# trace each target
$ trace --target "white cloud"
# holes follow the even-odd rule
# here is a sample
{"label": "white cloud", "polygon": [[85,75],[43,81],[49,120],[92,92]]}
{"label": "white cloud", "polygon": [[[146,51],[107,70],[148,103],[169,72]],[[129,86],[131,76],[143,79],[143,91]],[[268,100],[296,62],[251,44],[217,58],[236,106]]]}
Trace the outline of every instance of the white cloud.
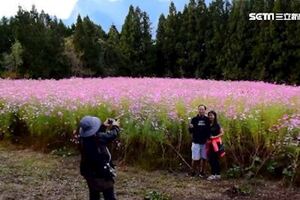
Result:
{"label": "white cloud", "polygon": [[4,16],[8,17],[12,16],[16,14],[18,9],[18,6],[22,6],[22,8],[26,10],[31,10],[33,4],[36,8],[39,12],[42,10],[51,15],[54,15],[62,19],[67,19],[70,15],[72,11],[78,0],[0,0],[0,17]]}

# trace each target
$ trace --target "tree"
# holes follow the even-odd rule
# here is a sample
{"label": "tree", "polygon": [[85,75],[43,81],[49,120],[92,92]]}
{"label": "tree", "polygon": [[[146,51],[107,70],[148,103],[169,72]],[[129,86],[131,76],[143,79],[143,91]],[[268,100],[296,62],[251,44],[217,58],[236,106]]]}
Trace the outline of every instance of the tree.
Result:
{"label": "tree", "polygon": [[[271,60],[272,58],[270,65],[267,66],[267,73],[268,71],[266,78],[268,81],[277,82],[286,82],[283,80],[285,80],[289,73],[289,66],[287,66],[288,62],[288,44],[287,46],[288,41],[287,22],[285,21],[275,21],[274,23],[270,23],[270,38],[272,42],[271,49]],[[273,12],[277,13],[282,12],[289,12],[290,8],[289,10],[290,1],[280,0],[276,0],[274,4],[273,11]]]}
{"label": "tree", "polygon": [[140,59],[140,65],[143,66],[143,69],[141,69],[141,75],[146,76],[148,76],[152,74],[154,72],[150,69],[153,69],[155,63],[153,43],[152,39],[151,30],[151,25],[149,17],[147,13],[142,11],[140,21],[141,19],[140,27],[141,25],[141,30],[142,36],[141,34]]}
{"label": "tree", "polygon": [[252,58],[251,55],[252,49],[254,45],[253,34],[255,34],[255,22],[249,22],[248,18],[249,18],[248,14],[251,10],[251,1],[241,1],[237,0],[233,1],[233,5],[231,13],[229,17],[228,26],[228,31],[224,46],[222,52],[223,56],[219,60],[219,66],[223,66],[222,74],[222,78],[231,80],[246,79],[248,74],[247,65]]}
{"label": "tree", "polygon": [[128,58],[132,64],[130,68],[130,76],[143,76],[147,74],[150,70],[149,68],[153,65],[154,61],[153,62],[152,38],[151,34],[150,21],[148,15],[144,12],[141,11],[139,7],[134,8],[133,6],[130,6],[128,14],[122,27],[121,35],[120,40],[120,47],[122,54]]}
{"label": "tree", "polygon": [[105,74],[103,75],[110,76],[118,76],[123,75],[125,76],[129,74],[129,67],[130,63],[128,59],[123,55],[119,47],[120,47],[120,34],[115,26],[116,25],[112,25],[108,33],[108,38],[106,42],[102,42],[103,47],[104,45],[104,51],[103,58],[105,62]]}
{"label": "tree", "polygon": [[166,40],[166,31],[165,33],[166,19],[165,17],[162,13],[159,18],[158,26],[156,34],[156,42],[155,46],[156,52],[156,64],[154,68],[154,70],[157,76],[163,76],[165,73],[166,75],[166,58],[164,53]]}
{"label": "tree", "polygon": [[17,15],[8,19],[4,17],[0,20],[0,72],[3,74],[12,72],[25,77],[38,78],[64,78],[72,75],[81,76],[160,76],[241,80],[261,80],[282,83],[300,84],[300,77],[300,25],[299,21],[249,21],[249,12],[300,13],[300,1],[282,0],[264,0],[260,1],[250,0],[213,0],[207,8],[204,0],[189,0],[182,11],[177,11],[174,2],[170,3],[168,16],[159,16],[158,27],[156,31],[156,40],[152,38],[151,24],[148,14],[137,7],[130,6],[120,34],[113,24],[106,35],[101,26],[96,24],[87,16],[82,18],[79,14],[76,23],[68,27],[55,17],[51,17],[43,11],[39,13],[34,7],[29,11],[23,10],[20,6]]}
{"label": "tree", "polygon": [[5,18],[7,17],[2,17],[1,21],[0,22],[0,54],[4,53],[6,51],[10,48],[12,44],[12,40],[13,34],[11,30],[11,27],[9,23],[9,19]]}
{"label": "tree", "polygon": [[112,25],[109,30],[108,34],[108,38],[107,41],[110,45],[117,46],[119,45],[120,39],[120,35],[115,25]]}
{"label": "tree", "polygon": [[13,35],[10,24],[9,25],[9,20],[7,18],[3,17],[0,22],[0,72],[4,70],[4,68],[5,67],[1,66],[1,60],[5,59],[3,57],[3,56],[6,51],[8,51],[12,44],[13,39]]}
{"label": "tree", "polygon": [[120,41],[120,48],[123,55],[128,58],[131,62],[131,66],[129,70],[130,70],[128,75],[135,75],[135,70],[138,66],[139,65],[138,60],[138,53],[137,49],[139,48],[141,31],[140,28],[139,23],[139,19],[137,18],[135,10],[133,6],[132,5],[129,7],[129,11],[125,19],[125,21],[122,27]]}
{"label": "tree", "polygon": [[84,68],[93,72],[92,74],[96,76],[103,75],[104,71],[103,48],[101,42],[105,40],[106,36],[105,32],[103,31],[101,27],[93,23],[88,17],[84,17],[82,21],[80,14],[77,19],[76,27],[74,33],[74,40],[73,40],[76,51],[78,55],[81,55],[80,58],[82,60]]}
{"label": "tree", "polygon": [[206,56],[204,64],[204,67],[206,70],[205,78],[221,79],[222,75],[222,66],[218,65],[218,61],[222,56],[221,50],[224,46],[226,37],[227,29],[227,25],[229,14],[230,5],[227,1],[219,0],[215,0],[209,5],[208,10],[208,16],[210,20],[208,21],[207,26],[205,38],[206,50]]}
{"label": "tree", "polygon": [[72,37],[65,38],[65,45],[64,55],[66,56],[67,60],[71,67],[71,74],[74,76],[91,76],[94,74],[88,69],[84,69],[83,67],[83,63],[80,58],[82,55],[77,53],[74,46],[73,37],[71,36]]}
{"label": "tree", "polygon": [[11,49],[11,53],[9,54],[4,54],[4,59],[3,64],[6,69],[10,72],[18,73],[18,67],[22,65],[23,63],[22,55],[23,53],[23,49],[21,44],[17,39],[13,45],[12,45]]}
{"label": "tree", "polygon": [[21,44],[24,49],[23,54],[23,65],[20,66],[19,69],[20,74],[27,74],[33,78],[60,78],[69,76],[69,69],[63,53],[64,50],[63,35],[60,35],[57,31],[57,21],[51,19],[49,15],[44,13],[43,11],[39,14],[33,6],[30,12],[23,10],[20,6],[16,17],[11,20],[11,26],[16,38]]}
{"label": "tree", "polygon": [[[300,23],[299,21],[295,21],[287,24],[287,29],[286,27],[287,35],[287,41],[286,43],[288,52],[287,53],[287,61],[286,66],[289,68],[288,73],[284,79],[288,78],[286,82],[299,85],[300,83],[300,37],[298,37],[300,34]],[[300,10],[300,2],[298,1],[291,1],[290,3],[291,7],[291,9],[290,7],[292,13],[298,13]]]}
{"label": "tree", "polygon": [[176,49],[177,39],[179,31],[180,24],[178,22],[178,16],[176,8],[174,3],[172,1],[169,8],[169,14],[165,22],[165,38],[163,48],[163,53],[165,56],[166,62],[167,76],[178,77],[180,76],[180,71],[181,71],[176,64],[178,55]]}
{"label": "tree", "polygon": [[[255,21],[255,26],[256,24],[255,33],[253,36],[255,45],[253,45],[252,54],[252,58],[249,62],[248,67],[248,80],[251,76],[251,80],[265,80],[269,76],[268,67],[271,63],[273,58],[272,57],[272,40],[270,36],[270,24],[273,22],[267,21]],[[252,8],[253,12],[266,12],[268,13],[273,12],[274,2],[273,0],[268,0],[266,1],[255,1]]]}

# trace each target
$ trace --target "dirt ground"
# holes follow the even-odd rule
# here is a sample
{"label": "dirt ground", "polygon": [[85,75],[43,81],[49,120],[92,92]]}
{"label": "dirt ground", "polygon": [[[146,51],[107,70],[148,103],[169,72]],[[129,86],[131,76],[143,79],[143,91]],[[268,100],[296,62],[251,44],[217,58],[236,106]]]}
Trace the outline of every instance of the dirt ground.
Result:
{"label": "dirt ground", "polygon": [[[185,199],[193,200],[210,199],[222,200],[231,199],[257,199],[261,200],[266,199],[278,200],[289,199],[300,199],[300,188],[284,188],[280,182],[274,182],[259,180],[233,180],[209,181],[199,178],[191,177],[187,177],[185,173],[171,173],[164,171],[149,172],[135,168],[134,167],[117,167],[118,172],[118,176],[116,180],[116,192],[118,199],[123,200],[147,199],[146,197],[152,193],[153,200],[166,199],[180,200]],[[88,192],[87,187],[79,172],[79,156],[64,157],[41,153],[30,150],[15,150],[14,148],[4,147],[0,143],[0,200],[38,200],[42,199],[53,200],[78,200],[88,199]],[[154,199],[155,193],[159,195]]]}

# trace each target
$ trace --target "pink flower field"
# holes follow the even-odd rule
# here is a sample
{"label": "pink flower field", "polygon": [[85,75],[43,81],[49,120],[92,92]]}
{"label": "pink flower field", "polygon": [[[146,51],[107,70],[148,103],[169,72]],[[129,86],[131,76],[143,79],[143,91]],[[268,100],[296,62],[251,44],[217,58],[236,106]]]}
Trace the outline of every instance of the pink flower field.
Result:
{"label": "pink flower field", "polygon": [[150,166],[149,158],[159,166],[173,162],[165,158],[175,158],[172,150],[168,150],[170,142],[176,145],[178,151],[183,151],[187,159],[191,141],[187,129],[190,117],[195,116],[199,104],[206,104],[209,110],[214,109],[219,115],[219,121],[225,132],[223,138],[226,145],[227,157],[227,162],[245,166],[252,166],[253,160],[267,158],[261,164],[274,159],[281,159],[283,155],[292,155],[292,159],[285,163],[286,169],[295,174],[297,167],[291,168],[295,162],[299,164],[297,147],[291,152],[290,147],[295,147],[295,139],[300,133],[300,87],[270,84],[261,82],[197,80],[191,79],[145,78],[95,78],[91,79],[74,78],[59,80],[6,80],[0,79],[0,136],[18,137],[19,131],[24,132],[25,137],[33,138],[28,144],[36,144],[43,147],[55,146],[62,147],[67,143],[73,144],[78,142],[78,136],[76,132],[79,120],[85,115],[94,115],[99,117],[103,120],[108,117],[124,114],[121,118],[121,124],[122,130],[120,147],[122,151],[123,159],[136,158]]}
{"label": "pink flower field", "polygon": [[[81,78],[71,78],[73,79],[53,80],[0,80],[0,102],[2,102],[0,109],[0,120],[6,113],[10,112],[15,113],[22,108],[22,114],[25,118],[29,118],[33,121],[41,115],[62,117],[66,111],[71,112],[75,115],[77,110],[83,107],[96,108],[101,105],[105,105],[119,113],[129,112],[133,118],[141,114],[148,116],[152,116],[157,112],[166,112],[170,119],[179,119],[186,120],[195,114],[197,107],[200,103],[206,104],[209,110],[212,109],[216,111],[227,119],[246,119],[262,112],[269,107],[280,110],[273,113],[267,113],[268,117],[278,120],[287,119],[284,124],[290,124],[294,128],[300,127],[300,87],[270,84],[261,82],[237,81],[221,81],[188,79],[150,78],[89,78],[85,79]],[[269,125],[275,126],[274,121]]]}
{"label": "pink flower field", "polygon": [[75,78],[70,79],[58,80],[0,80],[0,99],[10,106],[21,106],[27,104],[37,103],[50,110],[57,107],[74,110],[79,106],[88,104],[92,106],[96,106],[105,102],[109,102],[117,106],[124,100],[129,101],[132,111],[136,112],[145,105],[166,105],[170,112],[174,111],[175,104],[179,101],[185,104],[188,111],[194,110],[197,104],[202,102],[208,104],[209,109],[214,109],[220,112],[225,112],[229,115],[233,115],[237,112],[247,112],[258,105],[280,104],[299,112],[300,98],[300,87],[270,84],[259,82],[235,81],[236,82],[226,81],[198,80],[188,79],[175,79],[143,78],[106,78],[102,79],[98,78],[89,79]]}

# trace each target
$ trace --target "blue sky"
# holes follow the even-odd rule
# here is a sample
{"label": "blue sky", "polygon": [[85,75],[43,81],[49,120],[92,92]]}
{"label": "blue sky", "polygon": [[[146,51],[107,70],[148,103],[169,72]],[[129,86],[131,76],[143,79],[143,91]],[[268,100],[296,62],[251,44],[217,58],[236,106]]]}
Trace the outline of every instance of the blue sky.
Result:
{"label": "blue sky", "polygon": [[[76,19],[79,12],[83,16],[87,15],[96,23],[101,25],[106,32],[112,24],[116,25],[116,26],[120,31],[123,24],[128,11],[130,5],[139,6],[142,10],[147,12],[150,18],[152,24],[152,28],[156,29],[159,17],[161,13],[167,14],[170,2],[169,0],[79,0],[76,5],[69,19],[65,20],[66,24],[70,24],[77,20]],[[174,0],[175,5],[178,10],[182,10],[184,6],[189,0]]]}
{"label": "blue sky", "polygon": [[[114,23],[118,29],[120,31],[124,22],[125,18],[128,13],[129,6],[133,5],[134,7],[139,6],[142,11],[146,11],[150,18],[152,30],[152,33],[155,34],[159,17],[161,13],[167,15],[169,7],[171,0],[79,0],[76,5],[69,18],[69,19],[63,21],[67,24],[71,24],[75,22],[79,12],[83,16],[88,15],[95,23],[100,24],[105,31],[108,31],[110,26]],[[190,0],[173,0],[178,11],[183,10],[185,3],[186,5]],[[206,4],[212,1],[210,0],[206,0]]]}
{"label": "blue sky", "polygon": [[[25,9],[30,9],[32,4],[36,5],[38,11],[43,10],[51,15],[55,15],[60,18],[68,25],[75,23],[78,15],[84,16],[88,15],[96,24],[100,24],[105,31],[108,31],[110,26],[114,24],[120,31],[123,24],[128,11],[130,5],[139,6],[142,10],[147,12],[150,18],[152,25],[152,31],[154,35],[160,14],[162,13],[167,14],[169,6],[171,1],[169,0],[25,0],[0,0],[0,17],[4,16],[8,17],[15,14],[17,9],[18,5],[20,5]],[[183,10],[185,4],[187,4],[190,0],[173,0],[178,11],[179,10]],[[206,3],[208,3],[212,0],[206,0]]]}

